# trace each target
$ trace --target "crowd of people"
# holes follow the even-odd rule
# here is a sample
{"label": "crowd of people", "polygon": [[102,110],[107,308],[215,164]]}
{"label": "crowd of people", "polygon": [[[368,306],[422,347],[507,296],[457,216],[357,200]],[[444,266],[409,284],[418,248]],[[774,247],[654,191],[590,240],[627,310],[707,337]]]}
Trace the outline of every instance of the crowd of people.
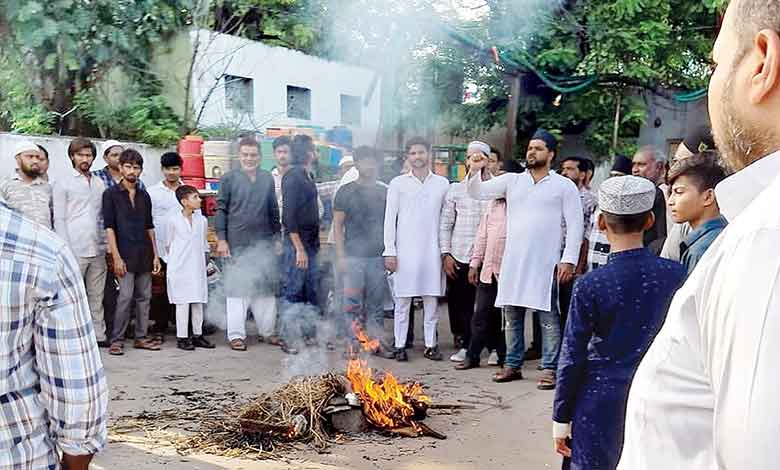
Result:
{"label": "crowd of people", "polygon": [[[239,141],[240,167],[222,176],[215,224],[218,256],[223,259],[227,337],[231,349],[246,350],[248,312],[255,318],[260,339],[294,355],[301,348],[342,339],[346,354],[354,349],[354,325],[383,340],[386,296],[393,300],[393,336],[376,353],[402,362],[409,359],[412,311],[418,297],[423,311],[425,359],[444,360],[437,330],[441,299],[446,299],[454,342],[451,359],[458,371],[478,367],[486,349],[489,365],[501,366],[492,379],[499,383],[523,379],[524,361],[540,357],[538,389],[553,390],[552,440],[565,468],[639,470],[666,468],[774,469],[774,431],[779,410],[773,394],[779,383],[773,365],[777,349],[779,276],[777,199],[780,168],[780,42],[780,3],[736,0],[729,5],[714,50],[709,104],[712,127],[691,133],[667,163],[663,151],[642,146],[631,158],[615,156],[610,177],[592,192],[593,162],[587,158],[559,154],[558,139],[543,129],[531,136],[523,166],[478,141],[468,144],[466,177],[453,184],[432,172],[431,143],[417,137],[406,142],[404,170],[387,185],[377,179],[384,158],[374,148],[358,147],[338,182],[316,184],[311,172],[317,153],[310,137],[279,138],[274,144],[275,172],[261,170],[259,145],[250,136]],[[198,191],[180,182],[181,157],[173,152],[162,156],[163,181],[148,189],[139,180],[145,162],[138,152],[111,140],[102,148],[105,168],[92,172],[98,149],[88,139],[76,138],[67,149],[74,171],[50,184],[46,175],[50,157],[42,147],[22,141],[15,150],[17,175],[0,183],[0,374],[0,467],[84,469],[106,442],[107,387],[98,347],[120,356],[132,315],[135,319],[133,347],[158,351],[168,322],[174,318],[179,349],[214,348],[204,333],[204,305],[209,301],[207,229]],[[320,258],[322,208],[332,200],[333,213],[334,314],[322,309]],[[531,349],[526,350],[525,317],[536,325]]]}

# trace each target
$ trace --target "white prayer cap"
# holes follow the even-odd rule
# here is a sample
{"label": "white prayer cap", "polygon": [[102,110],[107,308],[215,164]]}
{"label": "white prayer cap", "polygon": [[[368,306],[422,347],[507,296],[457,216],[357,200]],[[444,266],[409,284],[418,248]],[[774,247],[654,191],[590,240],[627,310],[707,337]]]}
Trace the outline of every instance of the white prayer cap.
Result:
{"label": "white prayer cap", "polygon": [[491,149],[489,145],[483,142],[479,141],[473,141],[468,144],[467,153],[471,155],[472,151],[478,151],[482,153],[486,156],[489,156],[491,152]]}
{"label": "white prayer cap", "polygon": [[341,167],[348,165],[354,165],[354,160],[353,156],[349,155],[344,155],[341,159],[338,166]]}
{"label": "white prayer cap", "polygon": [[103,145],[103,154],[105,155],[106,152],[111,148],[116,146],[123,147],[125,147],[119,141],[115,140],[107,140]]}
{"label": "white prayer cap", "polygon": [[599,194],[599,208],[604,212],[615,215],[634,215],[643,213],[652,210],[654,204],[656,193],[656,188],[653,183],[644,178],[633,176],[621,176],[607,179],[600,185]]}
{"label": "white prayer cap", "polygon": [[32,142],[27,140],[23,140],[16,143],[14,147],[13,156],[15,157],[24,152],[39,152],[40,150],[38,146]]}

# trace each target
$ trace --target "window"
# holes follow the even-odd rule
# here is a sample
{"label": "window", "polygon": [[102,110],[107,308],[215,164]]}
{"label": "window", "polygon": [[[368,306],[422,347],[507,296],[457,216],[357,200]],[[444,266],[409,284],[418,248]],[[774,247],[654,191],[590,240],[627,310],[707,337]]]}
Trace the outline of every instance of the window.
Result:
{"label": "window", "polygon": [[311,90],[306,88],[291,86],[287,86],[287,117],[306,120],[311,120]]}
{"label": "window", "polygon": [[341,124],[346,125],[361,126],[361,117],[362,107],[361,98],[356,96],[344,95],[340,95],[341,117]]}
{"label": "window", "polygon": [[253,79],[230,75],[224,75],[225,86],[226,106],[228,111],[241,114],[254,114],[253,97]]}

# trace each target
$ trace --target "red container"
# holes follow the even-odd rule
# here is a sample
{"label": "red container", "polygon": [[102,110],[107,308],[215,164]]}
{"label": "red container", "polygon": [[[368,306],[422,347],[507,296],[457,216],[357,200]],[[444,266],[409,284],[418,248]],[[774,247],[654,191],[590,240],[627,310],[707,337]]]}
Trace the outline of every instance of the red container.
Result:
{"label": "red container", "polygon": [[206,185],[206,181],[205,178],[197,177],[188,177],[182,176],[182,180],[183,184],[192,186],[198,189],[205,189]]}
{"label": "red container", "polygon": [[201,155],[202,153],[203,142],[204,142],[203,138],[199,136],[186,136],[180,140],[178,146],[178,151],[180,154]]}
{"label": "red container", "polygon": [[181,154],[183,163],[181,171],[182,177],[205,178],[205,169],[203,156],[199,154]]}

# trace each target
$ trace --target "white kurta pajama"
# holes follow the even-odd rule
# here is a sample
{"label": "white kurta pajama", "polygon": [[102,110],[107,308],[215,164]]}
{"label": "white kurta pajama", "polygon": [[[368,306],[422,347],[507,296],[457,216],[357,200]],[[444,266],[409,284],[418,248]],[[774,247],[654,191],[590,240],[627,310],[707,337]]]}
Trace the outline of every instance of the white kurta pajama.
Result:
{"label": "white kurta pajama", "polygon": [[[431,298],[444,296],[445,283],[439,244],[439,230],[441,209],[449,187],[448,180],[431,172],[422,182],[410,172],[392,179],[388,189],[384,228],[385,251],[382,256],[398,258],[398,270],[392,275],[393,295],[399,299],[410,299],[414,297],[423,297],[425,310],[425,340],[427,348],[436,346],[436,330],[438,315],[436,304]],[[395,323],[395,339],[397,349],[404,346],[409,324],[409,310],[411,302],[396,302]]]}
{"label": "white kurta pajama", "polygon": [[683,287],[676,293],[663,326],[642,361],[632,382],[627,405],[624,446],[618,470],[768,470],[777,468],[777,433],[780,428],[780,401],[776,395],[780,385],[777,363],[780,356],[780,211],[776,208],[780,197],[780,152],[761,159],[725,180],[715,189],[718,203],[729,224],[700,260]]}
{"label": "white kurta pajama", "polygon": [[[577,264],[583,236],[583,213],[579,190],[571,180],[552,172],[535,183],[529,171],[520,174],[508,173],[483,182],[480,176],[468,177],[468,190],[470,195],[477,199],[489,200],[505,197],[507,201],[507,236],[496,300],[496,307],[513,306],[534,309],[549,312],[551,308],[552,285],[555,266],[559,263]],[[563,255],[561,257],[561,244],[563,236],[561,224],[562,217],[568,227]]]}
{"label": "white kurta pajama", "polygon": [[166,230],[168,237],[167,251],[168,259],[167,285],[169,302],[173,304],[208,303],[208,292],[205,253],[209,253],[209,247],[206,236],[207,222],[205,217],[196,213],[192,215],[192,225],[181,212],[170,216]]}

